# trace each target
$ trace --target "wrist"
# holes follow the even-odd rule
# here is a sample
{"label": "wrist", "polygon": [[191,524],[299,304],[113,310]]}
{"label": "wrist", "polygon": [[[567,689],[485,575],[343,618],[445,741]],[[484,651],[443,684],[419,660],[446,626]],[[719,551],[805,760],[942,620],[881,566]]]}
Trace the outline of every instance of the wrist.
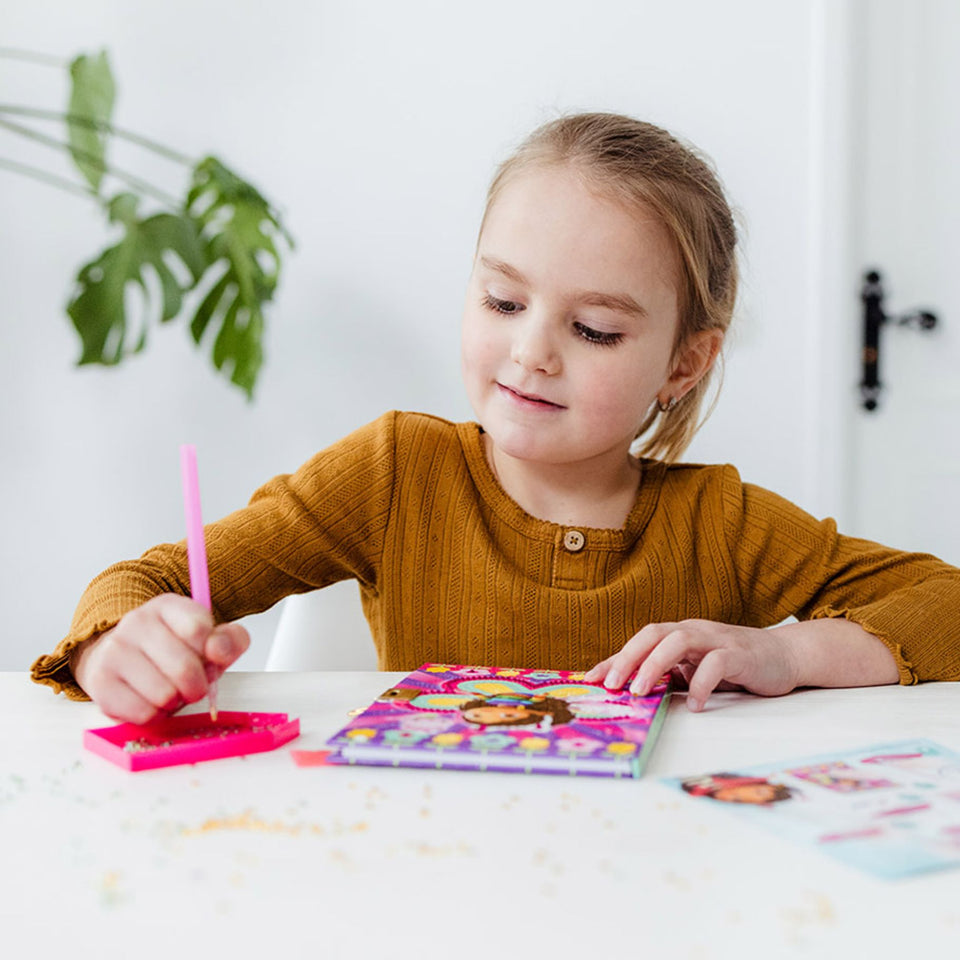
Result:
{"label": "wrist", "polygon": [[[787,625],[774,629],[780,636],[785,664],[785,671],[789,680],[791,690],[810,685],[807,679],[807,672],[805,668],[803,648],[796,631],[786,629]],[[797,626],[793,624],[788,626]]]}
{"label": "wrist", "polygon": [[849,687],[888,684],[898,682],[899,672],[893,655],[881,640],[853,621],[838,616],[787,624],[776,629],[783,632],[796,687]]}
{"label": "wrist", "polygon": [[78,644],[70,651],[68,659],[68,666],[71,673],[78,686],[86,692],[82,676],[87,655],[101,638],[106,635],[106,631],[102,633],[96,634]]}

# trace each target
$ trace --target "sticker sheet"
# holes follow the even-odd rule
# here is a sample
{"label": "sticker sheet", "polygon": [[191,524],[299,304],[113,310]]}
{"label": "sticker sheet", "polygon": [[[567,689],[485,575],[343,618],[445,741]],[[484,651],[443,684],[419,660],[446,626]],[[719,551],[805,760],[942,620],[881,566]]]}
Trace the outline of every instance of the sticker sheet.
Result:
{"label": "sticker sheet", "polygon": [[960,754],[927,739],[914,739],[788,762],[781,762],[664,781],[699,802],[722,806],[784,836],[818,848],[829,855],[881,878],[894,879],[932,870],[960,866]]}

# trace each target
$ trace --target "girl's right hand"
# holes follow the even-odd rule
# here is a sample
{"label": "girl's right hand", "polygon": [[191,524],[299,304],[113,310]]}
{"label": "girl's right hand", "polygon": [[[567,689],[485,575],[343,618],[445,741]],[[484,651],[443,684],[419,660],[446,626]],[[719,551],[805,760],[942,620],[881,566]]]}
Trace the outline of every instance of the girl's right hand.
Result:
{"label": "girl's right hand", "polygon": [[152,599],[125,615],[113,628],[81,644],[71,655],[71,668],[77,682],[106,715],[117,720],[142,724],[160,715],[167,715],[206,696],[211,681],[218,678],[250,645],[248,630],[235,622],[214,626],[210,612],[192,599],[174,594],[165,594]]}

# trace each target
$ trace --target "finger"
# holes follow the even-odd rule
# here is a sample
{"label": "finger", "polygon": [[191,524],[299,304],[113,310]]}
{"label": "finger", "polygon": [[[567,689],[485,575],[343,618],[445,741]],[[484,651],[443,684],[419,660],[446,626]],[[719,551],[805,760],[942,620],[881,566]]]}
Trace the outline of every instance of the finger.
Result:
{"label": "finger", "polygon": [[609,689],[619,689],[638,666],[643,663],[650,653],[677,625],[673,623],[658,623],[645,626],[627,642],[620,652],[614,656],[603,684]]}
{"label": "finger", "polygon": [[250,647],[250,637],[248,631],[238,623],[225,623],[216,627],[209,636],[204,648],[204,655],[209,662],[223,669],[231,665]]}
{"label": "finger", "polygon": [[187,704],[186,703],[181,696],[177,696],[170,702],[162,707],[160,712],[165,715],[169,716],[174,714]]}
{"label": "finger", "polygon": [[169,630],[202,657],[205,643],[213,627],[212,614],[204,606],[189,598],[171,594],[167,594],[150,601],[138,609],[159,617]]}
{"label": "finger", "polygon": [[611,656],[593,666],[584,676],[584,681],[593,683],[596,682],[601,682],[606,675],[612,662],[615,658],[615,654]]}
{"label": "finger", "polygon": [[695,670],[694,666],[690,664],[684,664],[682,663],[670,670],[671,680],[675,689],[688,689],[689,681]]}
{"label": "finger", "polygon": [[126,616],[115,631],[114,641],[142,650],[161,674],[168,678],[178,696],[185,702],[194,702],[205,696],[208,688],[200,653],[195,649],[196,637],[209,632],[210,614],[205,608],[187,598],[173,595],[164,595],[148,602]]}
{"label": "finger", "polygon": [[172,685],[177,696],[185,703],[195,702],[206,696],[208,688],[203,659],[187,644],[166,627],[165,623],[159,622],[156,627],[141,639],[140,646],[144,654],[155,667]]}
{"label": "finger", "polygon": [[630,689],[636,695],[645,696],[654,685],[668,672],[690,659],[697,662],[720,641],[715,635],[704,631],[692,623],[687,625],[670,625],[673,627],[648,654],[639,669]]}
{"label": "finger", "polygon": [[125,682],[122,678],[116,677],[103,684],[95,699],[101,711],[107,716],[118,721],[145,725],[157,716],[158,710]]}
{"label": "finger", "polygon": [[695,713],[701,711],[710,695],[724,678],[730,662],[730,653],[727,649],[718,648],[707,653],[698,666],[690,682],[687,703],[688,708]]}
{"label": "finger", "polygon": [[[181,696],[172,679],[159,668],[142,647],[117,639],[110,651],[108,673],[118,678],[155,709],[167,709]],[[171,638],[171,643],[176,644],[179,642]]]}

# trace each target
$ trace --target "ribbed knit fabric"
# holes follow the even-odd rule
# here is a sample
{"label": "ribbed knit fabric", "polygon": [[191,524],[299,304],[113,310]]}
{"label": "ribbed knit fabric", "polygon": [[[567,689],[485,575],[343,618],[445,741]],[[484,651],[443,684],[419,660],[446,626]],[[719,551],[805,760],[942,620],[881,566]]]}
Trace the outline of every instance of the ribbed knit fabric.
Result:
{"label": "ribbed knit fabric", "polygon": [[[818,521],[783,498],[742,481],[732,466],[669,465],[644,460],[637,500],[621,530],[578,528],[582,537],[567,537],[572,529],[531,517],[504,493],[487,463],[477,423],[454,424],[428,415],[391,412],[321,452],[293,474],[275,477],[254,494],[248,506],[205,528],[214,614],[218,623],[265,610],[284,597],[348,578],[357,579],[382,670],[411,670],[426,661],[536,668],[586,669],[615,652],[646,623],[699,618],[753,626],[772,626],[784,618],[847,617],[882,639],[897,659],[901,682],[960,679],[960,571],[930,556],[905,553],[838,534],[832,520]],[[123,614],[164,591],[190,595],[185,543],[154,546],[139,559],[113,565],[92,581],[79,603],[70,632],[52,653],[36,660],[31,675],[74,698],[85,698],[69,671],[68,652],[77,644],[115,624]]]}

